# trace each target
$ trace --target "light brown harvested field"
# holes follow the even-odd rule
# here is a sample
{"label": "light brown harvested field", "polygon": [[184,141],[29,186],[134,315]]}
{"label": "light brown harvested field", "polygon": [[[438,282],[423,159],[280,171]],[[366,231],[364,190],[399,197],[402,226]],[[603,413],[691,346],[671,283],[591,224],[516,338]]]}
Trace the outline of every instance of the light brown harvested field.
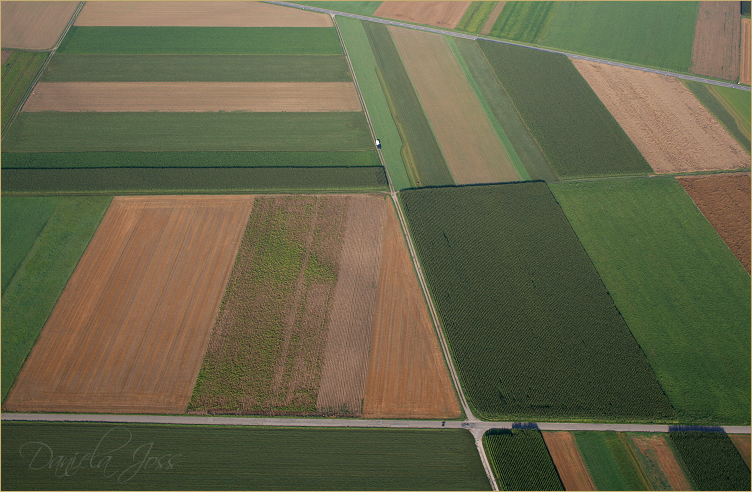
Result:
{"label": "light brown harvested field", "polygon": [[376,308],[363,413],[363,417],[371,419],[390,418],[403,418],[448,419],[461,417],[461,411],[413,265],[394,208],[389,204],[387,208]]}
{"label": "light brown harvested field", "polygon": [[750,174],[727,174],[725,175],[693,176],[679,177],[678,180],[719,235],[749,273],[751,272],[751,236],[752,232],[750,224],[751,195]]}
{"label": "light brown harvested field", "polygon": [[735,169],[749,166],[749,156],[737,142],[677,78],[579,60],[571,60],[646,159],[656,173],[710,170]]}
{"label": "light brown harvested field", "polygon": [[1,54],[1,58],[0,63],[4,64],[9,57],[10,57],[13,52],[10,50],[2,50]]}
{"label": "light brown harvested field", "polygon": [[11,48],[41,50],[53,48],[75,11],[79,2],[55,1],[2,1],[0,5],[0,35],[2,46],[6,48]]}
{"label": "light brown harvested field", "polygon": [[317,410],[322,413],[335,413],[361,416],[366,384],[366,377],[376,301],[378,275],[380,267],[386,203],[385,196],[352,195],[349,199],[343,247],[338,263],[337,283],[332,303],[319,392],[316,404]]}
{"label": "light brown harvested field", "polygon": [[349,82],[54,82],[48,83],[40,82],[22,109],[28,112],[51,111],[81,112],[88,111],[114,112],[119,111],[144,112],[161,111],[172,112],[245,111],[265,112],[296,111],[315,112],[362,111],[353,83]]}
{"label": "light brown harvested field", "polygon": [[702,1],[699,6],[694,36],[690,71],[697,74],[734,81],[739,79],[741,21],[739,2],[721,1]]}
{"label": "light brown harvested field", "polygon": [[168,197],[115,197],[57,303],[8,396],[3,409],[11,411],[44,412],[182,413],[186,410],[228,278],[254,200],[251,196],[172,196]]}
{"label": "light brown harvested field", "polygon": [[568,432],[542,432],[542,435],[558,473],[566,490],[597,490],[587,467],[582,457],[572,434]]}
{"label": "light brown harvested field", "polygon": [[736,447],[749,469],[750,465],[750,454],[751,442],[749,434],[729,434],[730,438]]}
{"label": "light brown harvested field", "polygon": [[86,2],[86,4],[75,22],[75,26],[186,26],[209,27],[333,27],[330,15],[258,2],[246,1],[143,1],[136,2],[128,1],[111,2],[107,1]]}
{"label": "light brown harvested field", "polygon": [[691,486],[667,441],[665,436],[660,434],[651,435],[631,435],[630,438],[641,454],[645,464],[644,468],[653,486],[658,490],[692,490]]}
{"label": "light brown harvested field", "polygon": [[389,30],[416,91],[456,184],[491,183],[520,180],[518,175],[450,47],[441,35],[414,30],[389,26]]}
{"label": "light brown harvested field", "polygon": [[507,1],[499,1],[495,7],[492,11],[483,27],[480,32],[480,34],[485,35],[489,34],[505,5]]}
{"label": "light brown harvested field", "polygon": [[425,24],[452,29],[454,29],[461,19],[471,2],[451,1],[384,1],[375,12],[374,16],[387,18],[421,24]]}
{"label": "light brown harvested field", "polygon": [[752,84],[752,79],[750,67],[752,54],[751,51],[751,20],[745,17],[742,21],[742,34],[740,72],[740,83],[748,85]]}

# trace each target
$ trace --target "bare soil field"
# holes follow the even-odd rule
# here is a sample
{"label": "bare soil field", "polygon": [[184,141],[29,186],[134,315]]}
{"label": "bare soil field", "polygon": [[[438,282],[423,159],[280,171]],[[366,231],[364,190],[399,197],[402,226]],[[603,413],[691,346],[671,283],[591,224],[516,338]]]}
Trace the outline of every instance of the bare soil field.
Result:
{"label": "bare soil field", "polygon": [[351,195],[349,201],[342,251],[338,261],[337,283],[333,298],[319,392],[316,405],[318,411],[325,414],[336,413],[342,415],[360,416],[362,411],[377,294],[377,284],[382,254],[384,223],[387,202],[383,196]]}
{"label": "bare soil field", "polygon": [[57,41],[76,10],[79,2],[57,1],[3,1],[0,5],[0,36],[2,46],[8,48],[43,50],[52,48]]}
{"label": "bare soil field", "polygon": [[739,4],[734,2],[704,1],[700,3],[695,29],[690,70],[695,74],[735,81],[739,79],[741,16]]}
{"label": "bare soil field", "polygon": [[257,2],[247,1],[154,1],[133,2],[127,1],[88,2],[83,9],[75,22],[75,26],[185,26],[208,27],[333,27],[330,15]]}
{"label": "bare soil field", "polygon": [[729,436],[747,465],[750,468],[750,458],[751,440],[749,434],[729,434]]}
{"label": "bare soil field", "polygon": [[461,417],[461,411],[414,268],[396,213],[388,203],[378,287],[376,308],[364,403],[363,418],[377,419],[386,418],[402,418],[449,419]]}
{"label": "bare soil field", "polygon": [[362,111],[353,83],[348,82],[49,82],[38,83],[22,110],[29,112],[52,111],[83,112],[93,111],[106,112],[151,112],[155,111],[178,112],[241,111],[270,112],[315,112]]}
{"label": "bare soil field", "polygon": [[653,435],[631,435],[630,438],[642,456],[643,466],[652,485],[658,490],[692,490],[691,486],[672,450],[666,441],[666,437],[659,434]]}
{"label": "bare soil field", "polygon": [[697,206],[729,248],[743,265],[747,272],[751,273],[750,244],[751,232],[750,219],[751,198],[749,174],[733,174],[731,175],[715,175],[677,178],[679,182],[691,197]]}
{"label": "bare soil field", "polygon": [[417,93],[456,184],[494,183],[520,180],[518,175],[450,47],[441,35],[390,26],[389,30]]}
{"label": "bare soil field", "polygon": [[374,16],[421,24],[431,25],[450,29],[454,29],[461,19],[471,2],[453,1],[384,1],[375,12]]}
{"label": "bare soil field", "polygon": [[751,24],[751,19],[744,18],[742,21],[741,57],[740,68],[740,78],[739,82],[742,84],[750,85],[752,81],[750,66],[752,56],[750,47],[751,45],[751,32],[750,28]]}
{"label": "bare soil field", "polygon": [[678,79],[661,75],[580,60],[571,60],[646,159],[656,173],[730,169],[735,169],[749,166],[749,156],[738,143]]}
{"label": "bare soil field", "polygon": [[481,35],[485,35],[489,34],[505,5],[507,1],[499,1],[489,16],[486,22],[480,32]]}
{"label": "bare soil field", "polygon": [[0,63],[3,64],[4,64],[9,57],[10,57],[13,52],[12,50],[2,50],[1,52],[1,56]]}
{"label": "bare soil field", "polygon": [[568,432],[541,432],[544,440],[555,465],[558,473],[566,490],[597,490],[587,467],[585,464],[572,434]]}
{"label": "bare soil field", "polygon": [[115,197],[26,361],[6,401],[5,410],[30,412],[183,413],[189,399],[254,198],[250,196],[172,196],[168,197]]}

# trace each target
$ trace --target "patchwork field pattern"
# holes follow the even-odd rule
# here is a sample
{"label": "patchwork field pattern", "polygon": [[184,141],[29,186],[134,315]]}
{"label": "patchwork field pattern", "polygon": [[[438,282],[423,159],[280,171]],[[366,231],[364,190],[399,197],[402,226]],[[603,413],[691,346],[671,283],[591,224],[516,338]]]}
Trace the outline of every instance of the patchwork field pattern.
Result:
{"label": "patchwork field pattern", "polygon": [[421,24],[426,24],[450,29],[454,29],[462,18],[465,11],[472,2],[458,1],[389,1],[387,2],[382,2],[378,9],[374,12],[374,16]]}
{"label": "patchwork field pattern", "polygon": [[[20,51],[3,51],[2,74],[2,101],[0,104],[2,115],[1,124],[4,129],[11,115],[17,108],[23,96],[47,57],[47,53],[40,53]],[[7,52],[8,56],[4,56]]]}
{"label": "patchwork field pattern", "polygon": [[692,61],[690,69],[692,73],[736,82],[740,76],[741,16],[739,4],[728,2],[703,1],[699,3],[692,50]]}
{"label": "patchwork field pattern", "polygon": [[624,432],[599,432],[577,431],[573,433],[578,447],[596,486],[597,490],[650,490],[652,486],[650,481],[638,458],[632,443]]}
{"label": "patchwork field pattern", "polygon": [[672,77],[580,60],[573,60],[574,65],[639,150],[656,173],[728,169],[750,167],[750,156],[739,144],[678,79]]}
{"label": "patchwork field pattern", "polygon": [[75,11],[79,3],[66,1],[3,1],[2,8],[1,43],[3,47],[20,49],[43,50],[52,48],[60,37]]}
{"label": "patchwork field pattern", "polygon": [[545,35],[558,6],[558,2],[546,2],[508,1],[504,6],[493,25],[488,33],[490,36],[535,44],[539,44]]}
{"label": "patchwork field pattern", "polygon": [[750,467],[750,458],[751,438],[749,434],[736,434],[732,435],[729,435],[729,437],[736,447],[742,457],[748,468]]}
{"label": "patchwork field pattern", "polygon": [[2,407],[9,411],[180,413],[185,411],[219,305],[253,200],[253,196],[233,197],[116,197],[67,285]]}
{"label": "patchwork field pattern", "polygon": [[637,459],[649,480],[650,484],[654,490],[691,490],[692,488],[689,481],[677,459],[665,434],[652,434],[630,433],[628,435],[636,452]]}
{"label": "patchwork field pattern", "polygon": [[541,432],[542,435],[565,490],[570,490],[589,491],[596,490],[594,483],[580,453],[576,442],[573,435],[568,432]]}

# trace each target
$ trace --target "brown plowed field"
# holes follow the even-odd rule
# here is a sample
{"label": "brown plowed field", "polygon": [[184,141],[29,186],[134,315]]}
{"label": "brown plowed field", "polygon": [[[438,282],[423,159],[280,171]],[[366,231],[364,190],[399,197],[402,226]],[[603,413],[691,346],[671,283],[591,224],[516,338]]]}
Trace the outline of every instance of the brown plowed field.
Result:
{"label": "brown plowed field", "polygon": [[176,196],[172,197],[115,197],[51,314],[7,398],[4,410],[25,412],[180,413],[185,412],[253,201],[251,196]]}
{"label": "brown plowed field", "polygon": [[566,490],[586,490],[590,491],[597,490],[582,457],[572,434],[568,432],[542,432],[545,443],[556,467],[558,473]]}
{"label": "brown plowed field", "polygon": [[750,251],[751,247],[750,240],[752,233],[750,223],[750,211],[751,205],[750,174],[734,174],[732,175],[715,175],[692,177],[681,177],[677,179],[691,197],[697,206],[729,248],[750,274],[751,268]]}
{"label": "brown plowed field", "polygon": [[453,1],[383,1],[374,14],[375,16],[421,24],[431,25],[445,28],[454,29],[461,19],[471,2]]}
{"label": "brown plowed field", "polygon": [[750,465],[750,456],[751,440],[749,434],[730,434],[729,436],[747,465],[749,469]]}
{"label": "brown plowed field", "polygon": [[742,21],[742,34],[740,72],[740,83],[743,84],[750,85],[752,81],[750,66],[752,54],[750,49],[751,45],[751,20],[745,17]]}
{"label": "brown plowed field", "polygon": [[656,434],[652,435],[631,435],[630,438],[642,455],[645,470],[655,490],[677,490],[681,491],[692,490],[691,486],[672,450],[669,446],[664,435]]}
{"label": "brown plowed field", "polygon": [[0,35],[2,47],[10,48],[40,50],[49,49],[54,46],[77,8],[79,2],[55,1],[2,1],[0,5]]}
{"label": "brown plowed field", "polygon": [[741,21],[739,2],[721,1],[702,1],[699,6],[694,36],[690,71],[697,74],[734,81],[739,79]]}
{"label": "brown plowed field", "polygon": [[710,170],[735,169],[749,166],[749,156],[737,142],[677,78],[579,60],[571,60],[646,159],[656,173]]}
{"label": "brown plowed field", "polygon": [[112,2],[111,1],[87,2],[75,23],[76,26],[187,26],[210,27],[333,27],[330,15],[264,3],[247,1],[142,1],[136,2],[128,1]]}
{"label": "brown plowed field", "polygon": [[1,59],[0,63],[4,64],[8,58],[9,58],[12,53],[12,51],[10,50],[2,50],[1,55]]}
{"label": "brown plowed field", "polygon": [[386,418],[401,418],[448,419],[461,417],[461,411],[415,271],[395,212],[390,203],[387,208],[376,308],[363,413],[363,418],[375,419]]}
{"label": "brown plowed field", "polygon": [[114,112],[122,111],[141,112],[161,111],[174,112],[241,111],[270,112],[298,111],[313,112],[362,111],[353,83],[349,82],[138,82],[55,82],[38,84],[22,109],[28,112],[51,111],[83,112],[87,111]]}
{"label": "brown plowed field", "polygon": [[485,35],[489,34],[505,5],[507,1],[499,1],[489,16],[486,22],[480,32],[481,35]]}
{"label": "brown plowed field", "polygon": [[450,47],[441,35],[397,27],[389,26],[389,30],[416,91],[456,184],[493,183],[520,180],[512,164]]}
{"label": "brown plowed field", "polygon": [[316,405],[318,411],[322,413],[336,413],[357,416],[361,415],[366,383],[366,377],[376,301],[378,275],[380,268],[386,202],[383,196],[352,195],[349,200],[343,247],[338,263],[337,283],[332,304],[320,389]]}

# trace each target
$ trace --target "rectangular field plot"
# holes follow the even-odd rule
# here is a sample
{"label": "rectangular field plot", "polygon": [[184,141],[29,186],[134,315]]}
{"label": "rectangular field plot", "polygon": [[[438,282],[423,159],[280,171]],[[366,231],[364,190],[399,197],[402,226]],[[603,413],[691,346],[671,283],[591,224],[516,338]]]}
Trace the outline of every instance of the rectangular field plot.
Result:
{"label": "rectangular field plot", "polygon": [[53,47],[61,35],[77,8],[79,2],[65,1],[3,1],[2,6],[2,23],[1,27],[2,35],[1,43],[3,48],[11,48],[37,50],[45,50]]}
{"label": "rectangular field plot", "polygon": [[668,177],[549,184],[634,336],[644,351],[671,403],[681,418],[698,423],[749,424],[750,414],[750,277],[676,180]]}
{"label": "rectangular field plot", "polygon": [[[491,490],[471,434],[463,429],[414,429],[284,428],[236,426],[79,423],[37,423],[3,422],[2,443],[3,490],[101,490],[116,489],[139,490],[473,490]],[[77,453],[76,465],[83,462],[82,466],[62,477],[67,461],[58,468],[56,462],[46,467],[51,458],[43,446],[31,470],[29,466],[34,453],[40,449],[39,442],[48,445],[56,456],[71,458]],[[108,445],[109,456],[96,456],[90,468],[83,454],[94,451],[101,440],[100,452]]]}
{"label": "rectangular field plot", "polygon": [[674,414],[653,372],[556,201],[543,182],[504,185],[408,190],[400,194],[414,241],[466,395],[476,414],[488,419],[559,419],[563,418],[644,420],[668,418]]}
{"label": "rectangular field plot", "polygon": [[689,477],[696,490],[749,490],[751,486],[749,465],[744,459],[727,434],[720,432],[671,432],[669,435],[677,454],[688,470]]}
{"label": "rectangular field plot", "polygon": [[190,395],[252,203],[253,197],[194,197],[115,198],[75,270],[22,369],[3,406],[6,411],[118,412],[184,413]]}
{"label": "rectangular field plot", "polygon": [[536,429],[514,429],[510,430],[492,430],[485,433],[482,438],[484,450],[487,456],[497,484],[501,490],[565,490],[553,461],[540,432]]}

